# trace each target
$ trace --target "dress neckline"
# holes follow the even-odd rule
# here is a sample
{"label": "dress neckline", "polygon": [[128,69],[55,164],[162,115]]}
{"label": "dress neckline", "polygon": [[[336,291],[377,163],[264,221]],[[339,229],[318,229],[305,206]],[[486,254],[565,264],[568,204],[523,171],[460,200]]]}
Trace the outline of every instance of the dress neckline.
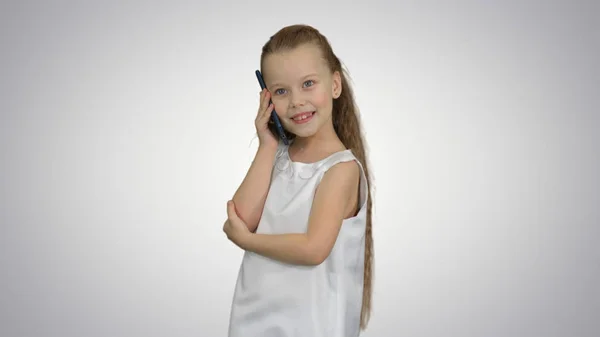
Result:
{"label": "dress neckline", "polygon": [[313,162],[304,162],[296,161],[292,160],[289,151],[290,146],[286,146],[286,147],[284,151],[286,157],[289,162],[296,166],[309,166],[318,165],[326,161],[336,155],[337,155],[341,153],[350,152],[352,151],[350,149],[346,149],[338,151],[335,152],[320,160]]}

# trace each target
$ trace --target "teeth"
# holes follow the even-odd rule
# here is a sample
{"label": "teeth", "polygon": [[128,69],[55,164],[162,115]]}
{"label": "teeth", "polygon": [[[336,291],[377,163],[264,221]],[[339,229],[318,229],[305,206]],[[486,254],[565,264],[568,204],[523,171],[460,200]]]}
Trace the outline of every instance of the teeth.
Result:
{"label": "teeth", "polygon": [[297,121],[306,119],[312,115],[312,113],[310,113],[297,117],[296,117],[293,119]]}

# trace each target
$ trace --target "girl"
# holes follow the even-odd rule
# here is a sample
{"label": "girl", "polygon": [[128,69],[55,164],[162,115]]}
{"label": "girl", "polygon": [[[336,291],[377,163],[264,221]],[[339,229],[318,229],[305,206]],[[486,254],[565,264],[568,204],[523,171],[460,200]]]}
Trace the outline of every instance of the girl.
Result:
{"label": "girl", "polygon": [[[371,193],[365,150],[353,95],[346,76],[328,41],[318,30],[306,25],[293,25],[282,29],[269,39],[262,49],[261,68],[267,88],[260,93],[260,104],[255,122],[260,146],[243,182],[227,205],[228,218],[223,229],[229,239],[245,251],[235,289],[230,318],[229,337],[262,337],[326,337],[357,336],[366,328],[371,308],[373,249],[371,230]],[[274,108],[291,142],[287,146],[280,142],[274,126],[268,122]]]}

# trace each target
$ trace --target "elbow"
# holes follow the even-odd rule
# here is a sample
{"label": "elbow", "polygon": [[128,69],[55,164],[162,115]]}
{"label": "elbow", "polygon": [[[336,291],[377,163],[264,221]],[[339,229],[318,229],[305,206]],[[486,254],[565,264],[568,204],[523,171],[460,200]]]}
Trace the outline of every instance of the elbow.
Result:
{"label": "elbow", "polygon": [[317,266],[323,263],[328,257],[330,255],[331,249],[324,247],[314,246],[308,245],[308,250],[306,255],[307,259],[306,264],[312,266]]}

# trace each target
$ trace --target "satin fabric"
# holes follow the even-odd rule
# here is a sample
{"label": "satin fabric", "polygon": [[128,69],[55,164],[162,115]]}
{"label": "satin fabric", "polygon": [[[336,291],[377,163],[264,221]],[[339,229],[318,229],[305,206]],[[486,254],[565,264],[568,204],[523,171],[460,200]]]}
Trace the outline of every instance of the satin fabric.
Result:
{"label": "satin fabric", "polygon": [[303,163],[290,161],[288,146],[280,144],[277,152],[269,191],[256,233],[269,234],[306,233],[311,206],[317,186],[328,169],[340,162],[356,161],[361,169],[359,213],[355,216],[344,220],[334,247],[326,260],[318,266],[306,266],[287,264],[250,252],[245,252],[238,275],[230,314],[229,337],[343,337],[358,336],[362,301],[366,219],[367,181],[362,166],[350,150],[340,151],[316,163]]}

